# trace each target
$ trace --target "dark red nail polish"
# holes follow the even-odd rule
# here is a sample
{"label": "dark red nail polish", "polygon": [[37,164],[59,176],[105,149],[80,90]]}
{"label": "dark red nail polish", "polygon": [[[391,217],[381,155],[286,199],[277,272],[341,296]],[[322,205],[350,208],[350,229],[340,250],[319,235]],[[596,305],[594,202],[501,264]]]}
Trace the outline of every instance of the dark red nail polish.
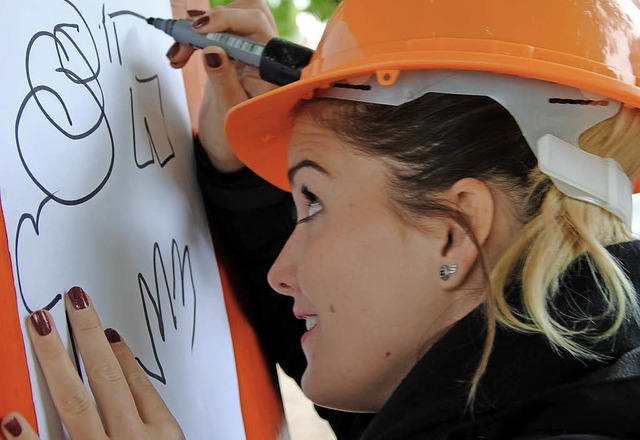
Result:
{"label": "dark red nail polish", "polygon": [[222,59],[220,55],[216,53],[210,53],[205,55],[205,59],[207,64],[210,68],[216,68],[220,67],[222,63]]}
{"label": "dark red nail polish", "polygon": [[85,309],[88,305],[87,297],[85,293],[82,288],[76,286],[71,288],[68,292],[68,296],[74,308],[77,310]]}
{"label": "dark red nail polish", "polygon": [[17,437],[22,434],[22,428],[17,418],[14,417],[6,423],[4,425],[5,428],[12,436]]}
{"label": "dark red nail polish", "polygon": [[35,312],[30,316],[30,320],[34,328],[39,335],[44,336],[48,335],[52,331],[51,326],[49,321],[44,311],[40,310]]}
{"label": "dark red nail polish", "polygon": [[192,23],[192,27],[195,29],[197,29],[204,26],[209,23],[210,19],[210,17],[208,16],[203,16]]}
{"label": "dark red nail polish", "polygon": [[106,337],[110,344],[111,343],[117,343],[121,342],[121,338],[118,332],[112,328],[106,328],[104,332]]}
{"label": "dark red nail polish", "polygon": [[186,11],[189,17],[195,17],[200,16],[205,14],[205,11],[199,10],[191,9]]}
{"label": "dark red nail polish", "polygon": [[177,54],[180,48],[180,44],[176,42],[170,47],[166,54],[167,59],[168,58],[171,58]]}

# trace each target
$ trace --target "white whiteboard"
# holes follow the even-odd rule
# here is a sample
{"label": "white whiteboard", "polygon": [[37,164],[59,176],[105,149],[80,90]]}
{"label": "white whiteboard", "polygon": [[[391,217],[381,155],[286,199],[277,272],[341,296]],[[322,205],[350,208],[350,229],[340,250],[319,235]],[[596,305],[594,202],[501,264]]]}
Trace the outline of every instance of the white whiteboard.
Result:
{"label": "white whiteboard", "polygon": [[[194,174],[190,126],[181,73],[170,68],[164,54],[173,41],[135,16],[117,14],[126,9],[146,16],[171,17],[169,0],[107,0],[99,3],[93,0],[19,0],[3,4],[8,24],[2,28],[3,49],[0,163],[0,194],[6,223],[21,321],[24,327],[29,311],[49,307],[72,352],[60,295],[74,285],[82,286],[91,296],[106,327],[114,327],[130,345],[189,438],[244,439],[232,346],[215,258]],[[30,348],[29,338],[24,337],[41,437],[49,439],[65,437]]]}

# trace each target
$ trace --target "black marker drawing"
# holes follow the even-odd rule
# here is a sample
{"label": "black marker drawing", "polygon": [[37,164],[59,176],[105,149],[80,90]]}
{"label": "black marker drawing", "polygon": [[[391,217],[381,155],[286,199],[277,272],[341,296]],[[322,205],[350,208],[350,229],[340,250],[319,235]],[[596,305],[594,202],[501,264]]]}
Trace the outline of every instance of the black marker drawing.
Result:
{"label": "black marker drawing", "polygon": [[20,252],[21,234],[25,224],[30,224],[37,236],[40,236],[40,229],[39,224],[42,211],[45,206],[52,198],[46,197],[39,206],[35,218],[33,215],[26,213],[22,215],[18,223],[15,241],[15,257],[17,278],[18,290],[23,307],[27,310],[28,313],[32,313],[35,310],[42,309],[51,310],[62,298],[61,293],[54,293],[52,299],[48,304],[35,306],[29,304],[23,289],[23,282],[20,267]]}
{"label": "black marker drawing", "polygon": [[105,8],[105,4],[103,2],[102,9],[102,21],[101,25],[104,32],[107,49],[107,52],[109,57],[109,61],[113,63],[111,52],[110,42],[107,29],[106,20]]}
{"label": "black marker drawing", "polygon": [[115,23],[111,23],[113,24],[113,28],[115,39],[117,51],[118,56],[119,64],[122,65],[122,58],[120,48],[119,40],[117,30]]}
{"label": "black marker drawing", "polygon": [[[27,43],[24,62],[28,89],[16,113],[14,131],[16,149],[24,171],[43,195],[35,213],[31,209],[21,215],[15,230],[14,264],[17,276],[17,288],[22,306],[28,313],[43,308],[52,311],[62,300],[62,292],[31,292],[36,289],[27,287],[29,253],[41,250],[31,242],[40,237],[46,223],[44,209],[54,204],[69,207],[69,216],[73,217],[72,207],[86,204],[107,187],[116,163],[116,147],[105,104],[105,92],[99,78],[101,71],[101,57],[91,28],[80,11],[71,0],[62,0],[72,11],[73,18],[52,26],[50,30],[36,32]],[[138,358],[140,364],[150,376],[165,384],[167,379],[157,347],[160,340],[166,341],[165,322],[162,310],[170,314],[174,330],[189,333],[191,351],[195,343],[196,315],[196,294],[188,245],[180,249],[174,238],[171,247],[171,271],[169,277],[158,242],[153,250],[154,282],[151,289],[142,273],[138,274],[138,283],[144,316],[155,364],[149,368]],[[164,115],[162,89],[158,75],[131,78],[120,92],[129,90],[132,129],[120,127],[120,135],[131,133],[131,142],[121,146],[120,150],[133,148],[136,167],[140,169],[157,162],[162,168],[176,156]],[[103,3],[99,29],[103,31],[110,64],[115,64],[112,49],[116,52],[119,65],[124,63],[114,17],[125,16],[144,17],[132,11],[107,12]],[[78,371],[81,375],[80,364],[70,327],[66,326],[70,334],[71,347]],[[112,20],[113,40],[109,34],[108,20]],[[35,296],[45,299],[36,304]]]}
{"label": "black marker drawing", "polygon": [[[181,253],[178,245],[174,238],[171,247],[171,266],[172,284],[170,285],[163,257],[158,242],[153,245],[153,292],[142,272],[138,274],[138,284],[147,328],[157,370],[153,372],[138,356],[136,359],[145,372],[151,377],[166,385],[167,381],[161,359],[158,354],[156,338],[154,336],[156,327],[159,335],[163,342],[166,341],[165,320],[166,312],[166,305],[168,304],[171,321],[175,330],[186,327],[191,332],[191,348],[192,352],[195,342],[196,316],[196,293],[189,250],[188,246],[184,247]],[[175,309],[180,306],[187,307],[187,301],[192,301],[192,313],[183,316],[186,322],[178,319]],[[165,312],[163,312],[163,303],[165,303]],[[173,306],[177,300],[176,308]],[[179,291],[180,296],[176,298]]]}
{"label": "black marker drawing", "polygon": [[[169,161],[175,157],[175,151],[168,132],[163,106],[160,81],[157,75],[146,78],[135,78],[137,83],[134,94],[133,88],[130,88],[130,96],[134,161],[140,170],[158,161],[160,167],[164,167]],[[144,134],[136,131],[136,119],[141,117],[145,128]],[[150,149],[145,161],[139,158],[145,156],[144,151],[140,151],[146,143]],[[149,119],[156,121],[162,121],[162,125],[150,126]]]}
{"label": "black marker drawing", "polygon": [[[18,109],[15,122],[15,142],[24,170],[34,183],[45,195],[35,214],[25,213],[20,217],[16,228],[14,253],[19,295],[24,307],[29,313],[38,308],[52,309],[61,299],[61,292],[53,292],[50,301],[46,304],[35,307],[28,301],[22,278],[20,249],[25,227],[30,226],[39,237],[42,210],[50,200],[63,205],[75,205],[83,203],[95,196],[105,185],[113,169],[115,150],[112,133],[104,108],[104,97],[98,78],[100,63],[96,45],[87,23],[77,8],[71,2],[64,0],[77,14],[82,24],[66,23],[54,25],[53,32],[41,31],[33,35],[26,48],[25,67],[29,90]],[[93,142],[101,151],[89,150],[90,154],[103,161],[101,167],[93,167],[94,171],[103,170],[89,178],[82,174],[82,180],[72,178],[79,171],[64,161],[74,157],[74,153],[85,152],[90,146],[82,140],[93,135],[102,135],[102,142]],[[67,88],[61,92],[47,85],[34,85],[33,73],[45,70],[62,75],[68,80],[65,84]],[[42,64],[34,54],[41,54],[43,49],[55,54],[58,62],[52,66]],[[80,38],[90,43],[93,53],[86,55],[74,38]],[[50,151],[50,145],[59,134],[57,146],[64,145],[64,151]],[[34,135],[33,130],[22,130],[23,123],[26,127],[37,125],[42,129]],[[45,161],[42,156],[53,153],[53,157],[60,157],[57,161]],[[66,92],[74,96],[74,102],[68,104],[63,96]],[[77,96],[83,96],[82,102],[77,102]],[[96,87],[99,91],[99,97],[92,88]],[[83,122],[76,123],[82,115]]]}
{"label": "black marker drawing", "polygon": [[[106,17],[107,15],[112,19],[118,16],[125,15],[137,17],[146,20],[146,18],[141,15],[131,11],[126,10],[118,11],[107,14],[105,12],[105,6],[103,3],[102,12],[102,23],[98,26],[104,30],[105,38],[109,60],[112,64],[113,61],[111,52],[111,48],[110,41],[107,29]],[[119,64],[122,65],[122,57],[119,43],[118,34],[115,22],[112,22],[113,31],[115,40],[115,44],[118,57]]]}
{"label": "black marker drawing", "polygon": [[136,17],[141,19],[145,21],[146,23],[147,17],[129,10],[122,10],[120,11],[115,11],[111,13],[107,14],[112,18],[123,15],[126,15]]}
{"label": "black marker drawing", "polygon": [[[119,16],[131,16],[135,17],[140,18],[146,21],[146,17],[132,11],[126,10],[121,10],[106,14],[112,19]],[[118,34],[115,22],[112,22],[115,40],[119,63],[122,66],[122,59],[119,42]],[[103,7],[103,19],[102,26],[104,26],[105,33],[105,37],[107,42],[107,47],[109,54],[110,61],[112,62],[111,54],[111,50],[109,44],[109,40],[106,29],[106,25],[104,9],[104,4]]]}
{"label": "black marker drawing", "polygon": [[[78,10],[69,1],[65,0],[77,13],[85,27],[81,30],[77,24],[57,24],[52,32],[38,32],[31,39],[27,47],[25,60],[26,74],[29,90],[18,110],[15,125],[15,142],[23,167],[36,186],[47,196],[58,203],[65,205],[75,205],[85,202],[95,196],[105,185],[113,170],[115,149],[111,128],[104,109],[104,97],[98,77],[100,67],[97,47],[86,22]],[[68,80],[65,91],[75,97],[85,95],[81,103],[76,99],[68,105],[61,92],[46,85],[33,85],[32,72],[48,69],[65,76]],[[49,151],[50,144],[55,138],[43,142],[42,133],[33,134],[20,128],[25,121],[29,127],[43,118],[49,122],[38,124],[48,129],[47,136],[60,136],[58,147],[63,146],[64,151]],[[31,54],[36,45],[44,45],[57,52],[58,65],[54,66],[39,65]],[[77,174],[79,170],[74,169],[73,160],[79,154],[86,156],[88,152],[92,155],[94,165],[98,159],[104,162],[98,167],[94,167],[91,176]],[[96,61],[94,67],[73,37],[90,38]],[[104,141],[87,143],[81,141],[99,131]],[[54,167],[50,161],[43,161],[43,156],[50,158],[59,158]],[[91,86],[98,88],[99,97]],[[62,110],[63,119],[59,116]],[[22,141],[27,136],[27,142]]]}

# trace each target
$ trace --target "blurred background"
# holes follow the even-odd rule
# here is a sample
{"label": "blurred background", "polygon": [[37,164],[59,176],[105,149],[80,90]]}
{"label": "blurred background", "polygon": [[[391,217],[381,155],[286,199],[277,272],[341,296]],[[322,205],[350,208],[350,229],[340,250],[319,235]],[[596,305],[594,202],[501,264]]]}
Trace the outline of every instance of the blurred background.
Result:
{"label": "blurred background", "polygon": [[[311,48],[315,48],[324,28],[324,24],[331,14],[339,2],[339,0],[267,0],[278,26],[279,35],[283,38],[293,41]],[[211,6],[226,5],[233,0],[210,0]]]}

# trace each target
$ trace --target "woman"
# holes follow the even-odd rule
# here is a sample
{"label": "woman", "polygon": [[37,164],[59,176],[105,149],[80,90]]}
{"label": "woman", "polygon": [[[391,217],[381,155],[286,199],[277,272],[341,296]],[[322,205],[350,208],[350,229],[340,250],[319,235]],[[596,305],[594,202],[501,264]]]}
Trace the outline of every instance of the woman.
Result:
{"label": "woman", "polygon": [[[226,119],[226,135],[237,157],[226,149],[218,133],[202,134],[202,144],[220,171],[232,171],[244,164],[271,183],[293,193],[298,222],[268,275],[272,288],[294,300],[293,314],[307,323],[301,342],[308,364],[302,379],[303,390],[319,405],[347,411],[377,413],[362,439],[555,438],[639,438],[640,426],[635,413],[640,397],[640,333],[637,293],[640,286],[640,243],[629,233],[631,181],[640,177],[640,112],[638,7],[624,2],[525,1],[443,2],[404,1],[401,8],[380,0],[345,0],[330,22],[316,54],[299,81],[235,106]],[[215,10],[193,23],[202,32],[230,30],[267,39],[271,25],[258,10],[265,5],[239,1],[229,8]],[[242,100],[257,83],[230,75],[232,65],[222,52],[210,48],[206,57],[218,111]],[[145,425],[118,417],[107,394],[98,388],[98,401],[108,428],[159,434],[161,424],[175,428],[166,410]],[[135,386],[132,391],[143,420],[149,405],[160,406],[157,397],[141,398]],[[124,343],[112,345],[125,373],[131,368]],[[65,412],[61,416],[73,434],[87,428]],[[52,395],[60,394],[64,374],[52,372]],[[170,57],[177,67],[191,54],[180,47]],[[52,344],[35,336],[36,351],[45,354]],[[71,311],[70,321],[90,318]],[[92,432],[100,432],[102,425],[95,419]]]}

